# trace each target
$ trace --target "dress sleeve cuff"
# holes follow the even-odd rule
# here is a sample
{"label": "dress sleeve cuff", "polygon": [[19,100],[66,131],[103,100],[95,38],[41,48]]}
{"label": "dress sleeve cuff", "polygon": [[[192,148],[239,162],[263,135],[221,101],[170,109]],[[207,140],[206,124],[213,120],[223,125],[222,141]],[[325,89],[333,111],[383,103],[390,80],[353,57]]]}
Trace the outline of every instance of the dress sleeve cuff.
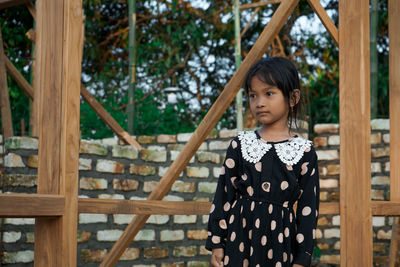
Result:
{"label": "dress sleeve cuff", "polygon": [[210,251],[212,251],[212,249],[221,248],[225,249],[225,243],[222,239],[220,243],[216,244],[211,241],[211,237],[209,236],[206,241],[206,243],[205,248]]}
{"label": "dress sleeve cuff", "polygon": [[307,252],[298,252],[295,258],[294,259],[293,264],[297,264],[308,267],[311,265],[311,254],[310,254]]}

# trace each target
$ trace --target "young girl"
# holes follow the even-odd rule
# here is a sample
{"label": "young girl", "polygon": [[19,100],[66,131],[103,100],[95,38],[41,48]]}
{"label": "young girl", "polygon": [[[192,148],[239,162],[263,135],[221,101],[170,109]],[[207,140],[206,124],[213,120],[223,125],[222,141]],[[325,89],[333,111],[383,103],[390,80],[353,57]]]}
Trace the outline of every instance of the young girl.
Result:
{"label": "young girl", "polygon": [[[269,58],[260,60],[250,69],[245,78],[244,87],[249,97],[251,111],[262,127],[255,131],[239,132],[238,136],[232,140],[227,150],[225,162],[222,167],[214,199],[211,207],[208,226],[209,233],[205,248],[212,250],[211,263],[213,267],[227,266],[238,267],[246,266],[257,267],[295,267],[310,266],[314,244],[319,204],[319,182],[317,162],[317,156],[311,142],[292,133],[291,127],[300,109],[301,97],[298,73],[293,63],[284,58]],[[297,202],[296,214],[292,207]]]}

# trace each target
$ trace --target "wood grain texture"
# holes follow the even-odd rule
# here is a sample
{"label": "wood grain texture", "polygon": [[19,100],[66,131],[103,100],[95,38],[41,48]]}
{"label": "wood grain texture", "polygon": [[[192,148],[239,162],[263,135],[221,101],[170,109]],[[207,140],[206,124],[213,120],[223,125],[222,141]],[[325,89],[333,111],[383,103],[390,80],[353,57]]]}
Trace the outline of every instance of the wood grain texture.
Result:
{"label": "wood grain texture", "polygon": [[[294,9],[298,5],[298,0],[287,0],[282,2],[275,12],[271,19],[246,57],[237,71],[210,109],[177,158],[172,164],[166,173],[161,179],[156,188],[150,195],[148,200],[161,200],[170,189],[172,185],[181,172],[186,166],[199,147],[208,135],[234,98],[241,87],[246,73],[249,69],[257,60],[261,58]],[[128,226],[120,238],[105,257],[100,266],[111,266],[115,265],[121,255],[148,219],[149,215],[137,215]]]}
{"label": "wood grain texture", "polygon": [[12,117],[9,98],[7,80],[7,76],[5,64],[5,57],[2,38],[1,29],[0,31],[0,104],[1,120],[2,132],[5,139],[10,137],[14,135],[12,121]]}
{"label": "wood grain texture", "polygon": [[339,25],[341,25],[339,33],[339,75],[340,97],[340,216],[341,239],[340,258],[342,267],[352,267],[357,266],[372,267],[372,220],[370,202],[371,181],[370,120],[370,76],[369,11],[369,0],[353,0],[351,1],[339,1]]}
{"label": "wood grain texture", "polygon": [[10,218],[15,217],[20,218],[53,217],[60,216],[64,214],[65,206],[65,197],[56,195],[36,194],[8,194],[0,193],[0,217],[6,218]]}
{"label": "wood grain texture", "polygon": [[261,1],[249,4],[243,4],[239,6],[239,9],[245,9],[261,7],[270,4],[276,4],[281,2],[281,0],[271,0],[267,1]]}
{"label": "wood grain texture", "polygon": [[326,11],[321,4],[319,0],[307,0],[313,10],[318,16],[325,27],[337,45],[339,45],[339,35],[338,30],[335,25],[332,21],[330,17],[328,15]]}
{"label": "wood grain texture", "polygon": [[19,5],[25,4],[32,1],[33,0],[0,0],[0,9],[6,8]]}
{"label": "wood grain texture", "polygon": [[13,64],[6,56],[5,58],[4,56],[6,69],[8,73],[15,81],[18,85],[30,99],[33,99],[34,97],[34,91],[32,87],[26,80],[23,76]]}
{"label": "wood grain texture", "polygon": [[[399,27],[400,23],[400,2],[397,0],[389,0],[388,3],[389,37],[389,107],[390,129],[390,162],[391,166],[390,173],[390,197],[391,201],[400,201],[400,169],[396,163],[400,162],[400,79],[400,31]],[[399,217],[396,217],[392,226],[392,237],[390,246],[389,267],[400,266],[400,259],[399,255],[400,251],[400,221]],[[400,214],[395,214],[399,216]]]}
{"label": "wood grain texture", "polygon": [[86,88],[82,85],[81,90],[81,94],[83,98],[92,108],[98,115],[110,128],[114,133],[118,135],[119,138],[128,144],[136,147],[140,150],[142,150],[143,149],[139,143],[127,132],[121,127],[118,123],[103,107],[91,94],[92,93],[88,92]]}
{"label": "wood grain texture", "polygon": [[38,164],[38,193],[61,195],[65,197],[65,211],[63,216],[57,219],[37,218],[35,228],[35,255],[34,262],[35,266],[76,266],[77,248],[77,214],[78,202],[77,198],[78,180],[80,95],[82,44],[83,46],[82,25],[83,17],[81,0],[41,0],[36,3],[37,10],[37,31],[35,81],[35,99],[39,103],[38,118],[39,127],[38,132],[39,137]]}

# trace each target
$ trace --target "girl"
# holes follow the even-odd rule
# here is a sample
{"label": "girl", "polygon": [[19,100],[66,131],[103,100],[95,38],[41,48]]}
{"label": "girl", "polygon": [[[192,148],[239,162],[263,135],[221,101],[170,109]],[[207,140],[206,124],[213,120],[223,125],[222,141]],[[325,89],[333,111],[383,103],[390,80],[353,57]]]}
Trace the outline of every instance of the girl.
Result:
{"label": "girl", "polygon": [[[245,90],[249,97],[251,111],[262,127],[255,131],[239,132],[238,136],[232,140],[227,150],[225,162],[222,167],[214,199],[211,207],[208,225],[209,234],[206,243],[206,248],[212,251],[211,262],[213,267],[227,266],[238,267],[246,266],[257,267],[301,267],[310,265],[314,244],[319,204],[319,182],[317,162],[317,156],[311,142],[292,133],[291,127],[300,109],[301,97],[298,73],[293,63],[284,58],[269,58],[258,61],[247,73],[244,83]],[[297,202],[296,214],[292,207]]]}

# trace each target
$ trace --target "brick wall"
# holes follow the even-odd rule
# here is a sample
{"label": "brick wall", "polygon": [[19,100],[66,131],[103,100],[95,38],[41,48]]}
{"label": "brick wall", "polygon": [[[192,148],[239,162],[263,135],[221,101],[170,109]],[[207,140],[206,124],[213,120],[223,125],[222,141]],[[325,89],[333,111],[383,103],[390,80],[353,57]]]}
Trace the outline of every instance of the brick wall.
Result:
{"label": "brick wall", "polygon": [[[79,171],[79,197],[87,198],[146,199],[190,137],[191,133],[174,135],[138,136],[137,140],[145,149],[140,152],[133,147],[119,145],[116,139],[106,139],[94,141],[81,140],[80,148]],[[209,216],[183,215],[152,215],[122,257],[117,266],[158,267],[186,266],[191,267],[209,266],[209,252],[205,250],[204,245],[207,236],[206,225]],[[176,201],[211,201],[215,191],[220,168],[230,139],[236,135],[236,130],[213,131],[190,162],[164,199]],[[131,220],[133,215],[80,214],[78,234],[78,266],[97,266]],[[13,137],[4,141],[5,152],[0,162],[5,167],[2,176],[2,192],[36,192],[37,156],[37,139],[25,137]],[[339,126],[335,124],[318,124],[313,128],[317,135],[314,141],[318,154],[321,190],[320,201],[339,201]],[[8,266],[33,266],[34,219],[3,219],[2,224],[2,246],[5,252],[1,262]],[[389,200],[389,120],[372,120],[371,125],[372,161],[372,200]],[[317,244],[321,255],[314,260],[326,264],[338,264],[340,244],[340,215],[321,215],[317,232]],[[376,266],[386,266],[388,259],[388,252],[391,235],[392,218],[373,217],[374,239],[374,261]]]}

